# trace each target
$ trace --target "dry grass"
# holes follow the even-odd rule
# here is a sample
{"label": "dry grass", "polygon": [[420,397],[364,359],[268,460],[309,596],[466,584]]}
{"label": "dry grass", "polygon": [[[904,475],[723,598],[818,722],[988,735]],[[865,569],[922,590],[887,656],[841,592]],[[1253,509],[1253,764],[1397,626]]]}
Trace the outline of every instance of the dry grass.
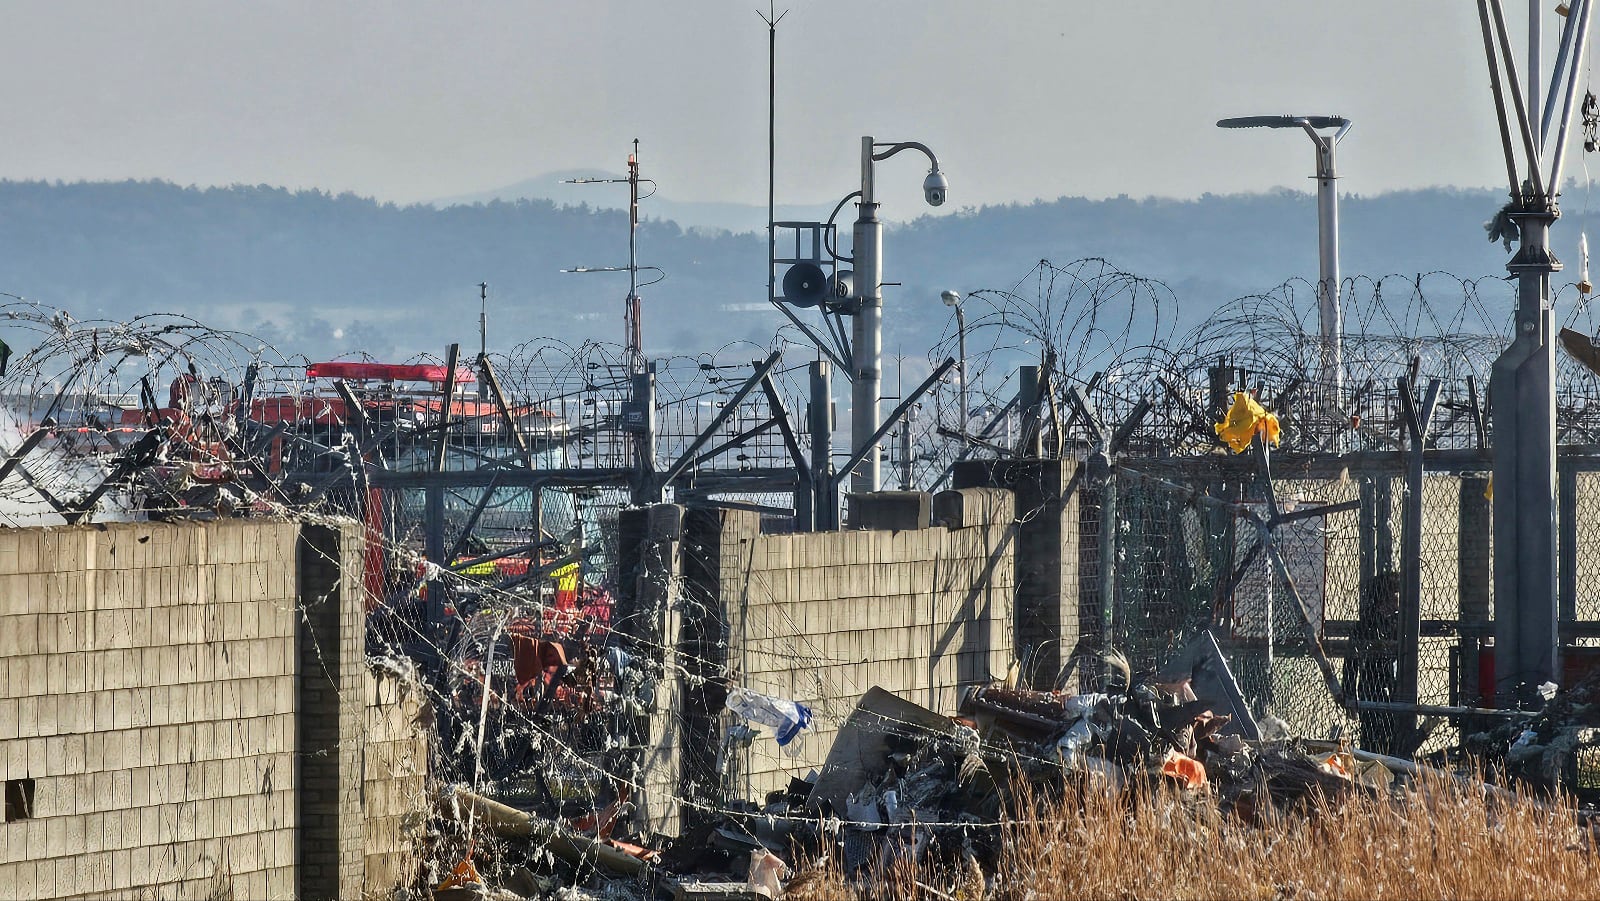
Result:
{"label": "dry grass", "polygon": [[796,877],[785,896],[796,901],[884,898],[1037,899],[1235,899],[1600,898],[1600,859],[1575,824],[1569,807],[1545,807],[1522,796],[1510,802],[1485,801],[1481,785],[1462,785],[1434,776],[1395,800],[1357,795],[1315,802],[1304,811],[1252,826],[1218,812],[1209,799],[1186,798],[1170,787],[1138,788],[1126,793],[1084,788],[1045,808],[1040,816],[1011,821],[1003,828],[1002,857],[986,886],[966,870],[950,873],[917,872],[902,862],[852,885],[836,861],[824,860]]}

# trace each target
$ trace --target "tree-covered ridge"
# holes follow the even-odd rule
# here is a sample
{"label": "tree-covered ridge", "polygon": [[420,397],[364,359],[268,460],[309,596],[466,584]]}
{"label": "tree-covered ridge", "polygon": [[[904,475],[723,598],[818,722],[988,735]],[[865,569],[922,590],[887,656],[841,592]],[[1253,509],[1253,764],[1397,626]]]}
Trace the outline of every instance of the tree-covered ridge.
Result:
{"label": "tree-covered ridge", "polygon": [[[354,350],[401,357],[455,340],[476,345],[477,282],[491,284],[491,345],[504,348],[532,336],[619,339],[625,275],[562,275],[563,267],[622,265],[628,252],[625,213],[532,200],[451,206],[397,205],[351,195],[264,186],[184,187],[165,182],[67,183],[0,181],[0,290],[67,309],[80,318],[124,318],[155,311],[178,312],[259,334],[288,352],[319,356]],[[891,227],[885,249],[888,305],[887,347],[920,354],[943,328],[948,312],[937,301],[940,290],[1009,286],[1038,260],[1100,256],[1129,271],[1164,280],[1175,289],[1183,319],[1198,319],[1219,302],[1316,273],[1316,204],[1308,194],[1281,192],[1191,199],[1063,198],[1055,201],[977,208]],[[739,339],[767,340],[782,318],[760,307],[766,292],[765,242],[760,235],[682,229],[669,222],[648,221],[639,232],[640,262],[665,269],[667,280],[643,290],[647,350],[688,354]],[[1481,225],[1503,202],[1492,190],[1432,189],[1342,200],[1343,269],[1346,276],[1445,270],[1466,276],[1501,274],[1508,254],[1485,240]],[[1556,227],[1557,255],[1575,261],[1582,209],[1572,209]]]}

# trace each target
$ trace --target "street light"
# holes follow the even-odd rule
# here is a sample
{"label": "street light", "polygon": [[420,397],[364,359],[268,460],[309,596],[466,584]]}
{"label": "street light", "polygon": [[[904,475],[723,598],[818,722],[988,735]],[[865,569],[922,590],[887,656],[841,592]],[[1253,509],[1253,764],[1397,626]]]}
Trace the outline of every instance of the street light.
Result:
{"label": "street light", "polygon": [[[877,144],[871,136],[862,136],[861,187],[858,218],[853,229],[853,251],[855,279],[860,302],[852,327],[852,447],[858,450],[871,443],[880,425],[879,399],[882,375],[882,224],[878,217],[875,197],[873,164],[908,149],[918,150],[928,157],[931,166],[923,184],[925,199],[930,206],[941,206],[947,198],[948,182],[931,150],[919,142]],[[878,491],[880,484],[880,463],[878,447],[872,447],[852,474],[851,490],[860,493]]]}
{"label": "street light", "polygon": [[[1316,146],[1318,193],[1320,271],[1318,289],[1319,326],[1322,346],[1322,380],[1336,407],[1342,399],[1342,312],[1340,304],[1340,278],[1338,256],[1338,221],[1334,158],[1336,145],[1353,125],[1349,119],[1336,116],[1257,116],[1222,119],[1215,124],[1222,128],[1301,128]],[[1319,129],[1338,129],[1332,136],[1320,134]]]}
{"label": "street light", "polygon": [[941,295],[944,304],[954,309],[957,322],[958,338],[958,371],[960,379],[959,393],[960,413],[959,426],[961,434],[965,437],[968,412],[968,380],[965,365],[966,358],[965,345],[965,325],[961,294],[953,290],[944,290]]}

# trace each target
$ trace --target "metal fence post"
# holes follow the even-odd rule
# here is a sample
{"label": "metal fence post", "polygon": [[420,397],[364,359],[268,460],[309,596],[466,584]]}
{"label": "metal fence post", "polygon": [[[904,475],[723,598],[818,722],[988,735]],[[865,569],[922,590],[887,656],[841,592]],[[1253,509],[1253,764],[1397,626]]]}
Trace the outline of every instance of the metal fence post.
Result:
{"label": "metal fence post", "polygon": [[[440,484],[433,484],[425,487],[424,528],[425,555],[430,562],[439,567],[445,567],[449,562],[446,557],[444,486]],[[427,583],[427,621],[435,627],[443,622],[445,582],[435,577]]]}
{"label": "metal fence post", "polygon": [[[1408,437],[1406,491],[1402,513],[1402,537],[1401,558],[1402,586],[1400,602],[1397,702],[1415,704],[1419,701],[1419,666],[1421,619],[1421,545],[1425,482],[1424,449],[1440,387],[1439,379],[1430,380],[1426,393],[1419,404],[1407,379],[1401,377],[1397,382]],[[1395,720],[1397,738],[1404,737],[1401,745],[1409,750],[1417,727],[1416,714],[1401,714]]]}
{"label": "metal fence post", "polygon": [[1456,702],[1469,707],[1483,706],[1483,688],[1481,684],[1481,650],[1483,637],[1490,633],[1492,566],[1490,529],[1492,525],[1491,507],[1487,496],[1488,480],[1480,474],[1464,474],[1459,481],[1458,508],[1457,580],[1461,665],[1460,696]]}
{"label": "metal fence post", "polygon": [[1573,460],[1567,460],[1565,466],[1560,466],[1558,461],[1558,628],[1576,619],[1578,526],[1577,509],[1578,473]]}

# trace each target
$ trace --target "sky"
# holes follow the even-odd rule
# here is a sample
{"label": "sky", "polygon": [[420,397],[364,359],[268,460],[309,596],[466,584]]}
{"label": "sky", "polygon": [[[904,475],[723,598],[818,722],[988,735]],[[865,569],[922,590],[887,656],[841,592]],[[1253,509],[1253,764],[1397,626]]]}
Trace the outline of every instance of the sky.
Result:
{"label": "sky", "polygon": [[[201,185],[241,183],[348,191],[402,204],[483,191],[562,169],[622,169],[633,138],[640,138],[642,171],[671,199],[765,204],[767,189],[767,29],[752,0],[546,0],[542,2],[278,2],[7,0],[0,49],[0,179],[158,179]],[[1149,0],[1137,4],[1076,0],[793,0],[778,5],[776,200],[781,204],[828,204],[859,187],[860,136],[925,142],[937,153],[951,183],[948,210],[1063,196],[1172,196],[1310,188],[1312,147],[1303,133],[1217,130],[1221,117],[1260,114],[1340,114],[1355,121],[1337,156],[1343,192],[1360,194],[1443,185],[1502,186],[1505,179],[1475,4],[1461,0]],[[920,156],[904,154],[877,167],[885,218],[908,218],[922,212]],[[1523,3],[1506,4],[1521,54],[1528,14]],[[1545,65],[1553,58],[1560,18],[1545,12]],[[1576,153],[1568,172],[1585,175]]]}

